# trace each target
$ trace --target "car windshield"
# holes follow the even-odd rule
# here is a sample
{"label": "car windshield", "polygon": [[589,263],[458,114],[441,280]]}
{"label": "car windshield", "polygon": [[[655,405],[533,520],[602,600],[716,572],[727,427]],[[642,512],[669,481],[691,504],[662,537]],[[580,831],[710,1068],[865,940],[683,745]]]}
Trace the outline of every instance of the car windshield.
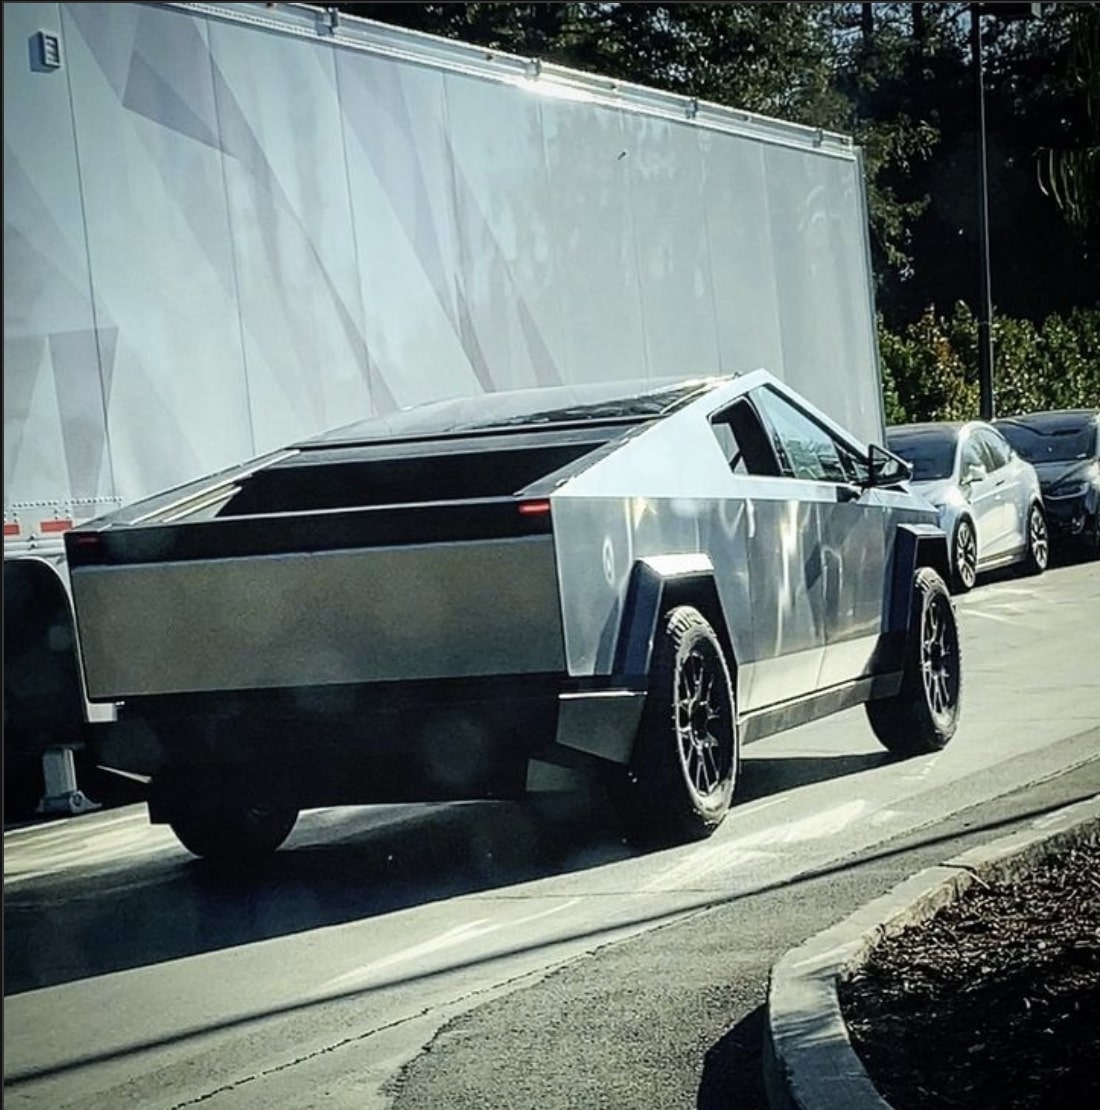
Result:
{"label": "car windshield", "polygon": [[892,452],[912,465],[914,481],[932,481],[949,477],[953,471],[955,452],[955,438],[949,435],[935,435],[926,433],[910,435],[887,435],[887,445]]}
{"label": "car windshield", "polygon": [[1038,463],[1082,460],[1096,453],[1096,433],[1091,424],[1072,426],[1061,425],[1047,428],[1015,423],[998,424],[999,429],[1019,455],[1029,462]]}

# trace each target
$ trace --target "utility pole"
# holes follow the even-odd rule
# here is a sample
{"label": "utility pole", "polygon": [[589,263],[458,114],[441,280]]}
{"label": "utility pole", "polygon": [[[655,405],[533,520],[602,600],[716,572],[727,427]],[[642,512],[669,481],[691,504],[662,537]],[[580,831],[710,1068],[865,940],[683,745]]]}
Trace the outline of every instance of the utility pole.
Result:
{"label": "utility pole", "polygon": [[970,35],[972,64],[975,76],[978,164],[978,234],[980,283],[977,325],[980,417],[984,420],[993,420],[995,413],[993,382],[993,359],[991,325],[992,305],[989,242],[989,210],[986,129],[982,40],[981,5],[973,2],[970,6],[971,31]]}
{"label": "utility pole", "polygon": [[1040,3],[973,3],[969,5],[971,61],[975,77],[975,109],[977,122],[978,176],[978,231],[979,259],[978,354],[980,418],[991,421],[995,416],[995,399],[993,371],[991,272],[989,242],[989,201],[983,57],[982,46],[982,14],[988,14],[1001,21],[1027,20],[1041,17],[1044,5]]}

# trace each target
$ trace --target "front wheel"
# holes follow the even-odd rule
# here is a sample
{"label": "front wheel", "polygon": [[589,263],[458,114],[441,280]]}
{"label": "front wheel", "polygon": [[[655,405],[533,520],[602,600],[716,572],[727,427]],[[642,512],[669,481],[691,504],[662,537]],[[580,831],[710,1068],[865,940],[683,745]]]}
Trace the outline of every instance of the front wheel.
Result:
{"label": "front wheel", "polygon": [[1035,502],[1029,507],[1026,529],[1026,553],[1024,563],[1025,574],[1040,574],[1046,569],[1049,558],[1049,541],[1045,515],[1042,506]]}
{"label": "front wheel", "polygon": [[617,767],[612,794],[629,839],[642,844],[679,842],[705,838],[717,828],[730,808],[738,767],[739,745],[732,684],[724,653],[712,627],[694,607],[682,605],[668,612],[654,649],[646,701],[631,764],[624,774]]}
{"label": "front wheel", "polygon": [[955,612],[946,584],[933,569],[919,568],[914,578],[912,607],[901,686],[896,695],[866,703],[866,712],[873,731],[885,748],[898,755],[907,756],[940,751],[953,736],[957,726],[961,694],[961,655]]}
{"label": "front wheel", "polygon": [[976,534],[973,522],[967,517],[962,517],[958,522],[955,530],[952,554],[952,564],[951,585],[954,592],[960,593],[966,592],[973,588],[976,580],[978,555]]}

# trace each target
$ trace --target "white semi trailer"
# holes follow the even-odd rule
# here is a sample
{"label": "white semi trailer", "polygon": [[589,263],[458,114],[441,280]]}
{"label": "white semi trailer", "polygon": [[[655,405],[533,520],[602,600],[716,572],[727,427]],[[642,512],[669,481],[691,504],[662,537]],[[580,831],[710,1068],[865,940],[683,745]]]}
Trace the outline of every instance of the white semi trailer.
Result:
{"label": "white semi trailer", "polygon": [[4,580],[6,804],[75,813],[90,804],[77,786],[73,757],[93,723],[81,687],[62,533],[90,517],[353,419],[448,396],[528,387],[767,368],[867,441],[881,441],[883,421],[861,155],[848,138],[298,4],[233,3],[25,3],[4,5]]}

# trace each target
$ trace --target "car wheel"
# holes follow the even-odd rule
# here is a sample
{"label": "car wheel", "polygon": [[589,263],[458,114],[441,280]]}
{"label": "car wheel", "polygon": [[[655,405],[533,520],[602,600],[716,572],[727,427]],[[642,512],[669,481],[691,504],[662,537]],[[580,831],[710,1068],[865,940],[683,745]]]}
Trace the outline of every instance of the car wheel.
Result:
{"label": "car wheel", "polygon": [[951,586],[954,592],[963,593],[972,589],[976,581],[978,556],[976,534],[973,522],[967,517],[963,517],[957,523],[953,542]]}
{"label": "car wheel", "polygon": [[730,806],[740,759],[734,697],[725,655],[712,627],[694,607],[680,606],[668,612],[654,649],[646,700],[631,765],[613,781],[613,797],[629,839],[642,844],[679,842],[707,837],[720,825]]}
{"label": "car wheel", "polygon": [[194,855],[219,863],[236,864],[248,862],[273,853],[286,839],[297,820],[298,809],[278,798],[274,791],[255,789],[245,774],[213,769],[207,772],[194,771],[177,775],[153,784],[154,804],[167,816],[167,822],[182,845]]}
{"label": "car wheel", "polygon": [[1027,519],[1026,553],[1024,562],[1025,574],[1040,574],[1046,569],[1049,557],[1049,540],[1044,510],[1039,503],[1033,502],[1029,509]]}
{"label": "car wheel", "polygon": [[955,612],[946,584],[933,569],[925,567],[918,570],[914,579],[911,616],[901,686],[896,695],[866,703],[866,713],[876,737],[891,752],[904,756],[933,752],[942,749],[954,735],[959,714],[961,690],[961,655]]}

